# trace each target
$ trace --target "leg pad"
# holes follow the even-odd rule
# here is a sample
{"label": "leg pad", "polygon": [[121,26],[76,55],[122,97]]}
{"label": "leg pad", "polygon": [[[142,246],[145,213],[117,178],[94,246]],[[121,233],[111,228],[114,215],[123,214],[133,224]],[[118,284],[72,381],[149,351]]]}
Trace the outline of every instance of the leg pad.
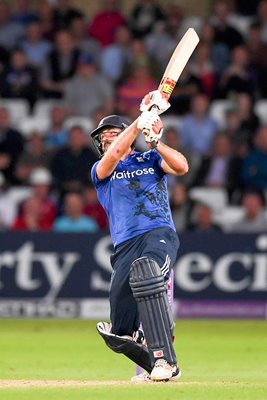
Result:
{"label": "leg pad", "polygon": [[119,336],[109,332],[108,326],[109,325],[103,322],[99,322],[96,327],[98,332],[102,337],[108,347],[117,353],[122,353],[149,373],[152,371],[152,367],[149,354],[147,347],[141,344],[134,341],[131,337],[125,336]]}
{"label": "leg pad", "polygon": [[130,285],[138,305],[138,309],[148,347],[152,366],[158,358],[165,358],[171,364],[176,364],[176,356],[174,350],[172,341],[173,337],[173,328],[174,324],[168,300],[164,277],[158,264],[152,259],[145,257],[133,261],[130,272]]}

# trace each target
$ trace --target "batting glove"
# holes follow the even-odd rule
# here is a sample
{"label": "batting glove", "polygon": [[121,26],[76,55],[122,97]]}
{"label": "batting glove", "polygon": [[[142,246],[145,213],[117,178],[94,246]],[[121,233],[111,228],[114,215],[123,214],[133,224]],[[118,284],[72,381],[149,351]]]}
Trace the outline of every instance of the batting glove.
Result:
{"label": "batting glove", "polygon": [[155,108],[157,110],[157,114],[159,115],[164,112],[170,107],[170,103],[168,101],[166,94],[161,93],[159,90],[154,90],[156,91],[149,92],[143,99],[140,105],[140,110],[141,112],[148,111]]}
{"label": "batting glove", "polygon": [[156,111],[152,110],[153,111],[144,111],[140,116],[138,120],[137,127],[141,130],[142,130],[149,148],[156,148],[159,143],[160,138],[162,137],[163,129],[163,125],[161,120]]}

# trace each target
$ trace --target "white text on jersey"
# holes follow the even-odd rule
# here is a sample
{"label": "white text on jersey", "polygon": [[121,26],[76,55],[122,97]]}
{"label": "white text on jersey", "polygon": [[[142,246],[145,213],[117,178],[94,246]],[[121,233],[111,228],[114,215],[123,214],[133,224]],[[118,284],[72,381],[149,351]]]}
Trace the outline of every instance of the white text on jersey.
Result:
{"label": "white text on jersey", "polygon": [[149,174],[153,175],[155,172],[154,168],[153,168],[149,167],[151,168],[138,169],[134,171],[122,171],[120,172],[114,171],[112,175],[110,180],[119,179],[129,178],[133,178],[136,176],[140,176],[144,174],[145,175]]}

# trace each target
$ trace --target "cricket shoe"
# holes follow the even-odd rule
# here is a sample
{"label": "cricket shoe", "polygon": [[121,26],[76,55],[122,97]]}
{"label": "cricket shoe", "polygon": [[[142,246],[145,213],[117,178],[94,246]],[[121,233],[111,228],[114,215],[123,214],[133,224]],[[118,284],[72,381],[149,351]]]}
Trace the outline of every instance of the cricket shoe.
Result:
{"label": "cricket shoe", "polygon": [[149,373],[145,371],[146,372],[139,373],[141,374],[136,375],[131,378],[131,382],[138,383],[140,383],[151,382],[151,378]]}
{"label": "cricket shoe", "polygon": [[[131,382],[138,383],[143,383],[152,382],[151,377],[151,375],[147,372],[145,371],[141,373],[132,377],[131,380]],[[173,370],[171,378],[167,379],[163,379],[163,381],[167,382],[168,381],[174,381],[178,380],[181,376],[181,370],[177,367],[173,367],[171,367],[176,369],[174,370]]]}
{"label": "cricket shoe", "polygon": [[151,372],[150,377],[152,381],[166,381],[179,379],[181,375],[181,370],[176,366],[178,365],[171,365],[164,359],[158,359],[155,363],[153,370]]}

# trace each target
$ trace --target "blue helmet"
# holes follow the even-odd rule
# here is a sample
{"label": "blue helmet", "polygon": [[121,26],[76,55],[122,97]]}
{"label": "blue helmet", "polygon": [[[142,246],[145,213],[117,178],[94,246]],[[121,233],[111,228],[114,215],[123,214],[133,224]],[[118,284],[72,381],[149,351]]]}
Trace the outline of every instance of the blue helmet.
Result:
{"label": "blue helmet", "polygon": [[92,138],[95,147],[101,158],[103,156],[104,152],[102,146],[101,138],[100,135],[104,128],[110,128],[114,127],[123,129],[122,130],[122,131],[126,129],[131,123],[127,118],[122,116],[116,115],[109,115],[101,120],[98,125],[90,134]]}

